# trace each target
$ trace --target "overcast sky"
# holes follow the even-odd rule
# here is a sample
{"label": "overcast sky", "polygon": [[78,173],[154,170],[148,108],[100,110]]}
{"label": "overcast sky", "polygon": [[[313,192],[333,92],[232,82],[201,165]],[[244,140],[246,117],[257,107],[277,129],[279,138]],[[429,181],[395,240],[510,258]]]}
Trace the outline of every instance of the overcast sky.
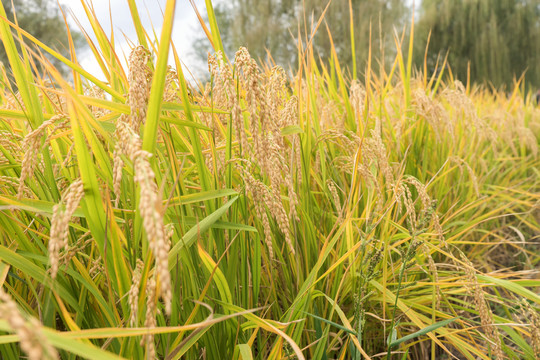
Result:
{"label": "overcast sky", "polygon": [[[128,54],[129,50],[125,37],[135,42],[137,38],[126,0],[92,0],[97,17],[103,28],[106,32],[110,32],[110,15],[111,13],[116,43],[118,47]],[[203,34],[194,11],[188,0],[177,0],[172,38],[181,59],[189,67],[194,69],[201,66],[192,54],[191,45],[198,32]],[[166,0],[136,0],[137,5],[143,26],[152,34],[152,23],[159,38],[163,19],[162,12],[165,8]],[[60,3],[70,9],[75,17],[79,20],[88,33],[93,34],[80,0],[60,0]],[[88,51],[86,59],[78,58],[84,68],[96,76],[103,77],[101,72],[91,53]],[[202,15],[206,13],[204,0],[193,0]],[[70,23],[75,27],[75,21]]]}

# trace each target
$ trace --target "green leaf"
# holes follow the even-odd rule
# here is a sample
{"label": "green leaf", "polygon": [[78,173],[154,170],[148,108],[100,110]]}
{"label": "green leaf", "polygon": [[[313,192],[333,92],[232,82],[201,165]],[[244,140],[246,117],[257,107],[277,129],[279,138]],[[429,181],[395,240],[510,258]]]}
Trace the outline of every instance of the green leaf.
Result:
{"label": "green leaf", "polygon": [[[255,232],[259,232],[254,226],[247,225],[219,220],[209,226],[211,228],[229,230],[244,231]],[[182,222],[187,225],[195,226],[199,223],[200,224],[198,219],[194,217],[189,217],[185,216],[187,217],[183,217]]]}
{"label": "green leaf", "polygon": [[171,43],[171,38],[176,2],[175,0],[168,0],[166,4],[164,19],[159,44],[158,54],[156,67],[153,75],[149,101],[148,106],[146,123],[144,129],[143,150],[147,151],[153,154],[156,145],[157,133],[161,111],[161,106],[165,85],[165,81],[167,73],[169,50]]}
{"label": "green leaf", "polygon": [[[526,288],[515,282],[507,280],[499,279],[493,277],[482,275],[477,275],[478,280],[484,283],[493,283],[502,287],[529,300],[536,302],[538,304],[540,304],[540,295],[538,295]],[[536,285],[531,284],[528,286],[540,286],[540,281],[536,281]]]}
{"label": "green leaf", "polygon": [[349,329],[341,325],[326,319],[316,315],[306,312],[304,312],[308,315],[313,317],[314,318],[324,322],[337,328],[348,333],[356,336],[356,332]]}
{"label": "green leaf", "polygon": [[[460,318],[456,317],[454,318],[440,321],[426,327],[414,333],[393,341],[389,345],[390,348],[394,347],[404,342],[426,334],[442,327],[446,326]],[[395,329],[392,330],[395,331]]]}
{"label": "green leaf", "polygon": [[180,198],[180,200],[183,205],[192,203],[205,201],[217,198],[229,196],[238,195],[238,192],[232,189],[221,189],[217,190],[204,191],[192,194],[182,195]]}
{"label": "green leaf", "polygon": [[60,297],[64,300],[77,311],[80,311],[79,306],[77,301],[65,287],[61,283],[57,282],[54,283],[46,271],[28,259],[28,256],[23,256],[6,247],[0,245],[0,259],[7,264],[11,265],[15,269],[19,270],[34,279],[48,288],[53,289],[58,293]]}
{"label": "green leaf", "polygon": [[207,11],[208,19],[210,25],[212,37],[212,41],[214,48],[214,52],[221,51],[225,57],[225,53],[224,48],[221,39],[221,35],[219,31],[218,23],[216,18],[211,0],[205,0],[206,7]]}
{"label": "green leaf", "polygon": [[[14,209],[21,210],[25,210],[31,212],[40,214],[44,214],[48,216],[52,215],[55,203],[47,201],[30,199],[24,199],[18,200],[13,196],[0,196],[0,210],[10,210]],[[74,212],[73,216],[78,217],[84,217],[84,213],[80,207]]]}
{"label": "green leaf", "polygon": [[281,134],[284,135],[289,135],[303,133],[305,132],[297,125],[288,125],[290,126],[286,126],[281,129]]}
{"label": "green leaf", "polygon": [[180,250],[184,247],[188,247],[193,244],[197,237],[209,229],[217,220],[221,218],[230,207],[238,198],[237,196],[228,201],[228,202],[198,223],[197,225],[192,228],[183,236],[181,240],[177,242],[169,252],[169,269],[172,270],[176,263],[176,258]]}
{"label": "green leaf", "polygon": [[[87,342],[83,342],[69,337],[69,333],[58,332],[49,328],[43,327],[41,330],[51,345],[52,345],[56,348],[64,350],[76,355],[78,355],[86,359],[97,360],[115,360],[124,359],[124,358],[101,349]],[[0,329],[3,331],[12,331],[6,320],[0,320]],[[19,340],[18,336],[15,337],[11,336],[0,340],[0,343],[12,340]]]}
{"label": "green leaf", "polygon": [[198,248],[199,255],[201,259],[203,264],[208,272],[208,273],[212,275],[212,279],[216,285],[217,289],[220,294],[221,300],[227,303],[233,303],[233,300],[229,285],[223,273],[219,268],[218,265],[206,251],[199,245]]}
{"label": "green leaf", "polygon": [[234,359],[251,360],[253,359],[252,355],[251,348],[248,344],[239,344],[237,345],[236,345],[233,357]]}

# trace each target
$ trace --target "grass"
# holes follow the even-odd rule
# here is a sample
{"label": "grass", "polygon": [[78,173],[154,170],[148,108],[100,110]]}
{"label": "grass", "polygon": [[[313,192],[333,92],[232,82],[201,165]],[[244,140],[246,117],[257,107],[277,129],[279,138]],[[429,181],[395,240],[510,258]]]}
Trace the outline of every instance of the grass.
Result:
{"label": "grass", "polygon": [[[540,188],[538,145],[540,130],[540,112],[524,94],[518,82],[510,95],[472,84],[464,85],[447,72],[434,77],[415,71],[400,53],[404,41],[396,38],[398,54],[389,72],[375,73],[369,65],[361,80],[344,72],[335,53],[328,63],[319,63],[308,41],[300,42],[298,71],[291,77],[278,67],[259,67],[242,48],[230,62],[220,54],[221,40],[209,0],[206,4],[210,27],[201,23],[217,53],[210,58],[211,83],[190,86],[170,38],[175,2],[168,0],[161,36],[154,38],[141,26],[135,1],[128,2],[141,46],[134,48],[126,69],[90,7],[87,12],[97,42],[86,38],[107,79],[102,82],[80,67],[73,48],[68,60],[6,20],[0,21],[0,35],[8,51],[13,77],[4,72],[0,94],[0,326],[0,352],[6,358],[115,359],[119,358],[350,359],[539,359],[540,349],[538,251]],[[73,81],[65,80],[42,53],[59,58],[73,70]],[[38,45],[16,53],[15,42]],[[171,51],[176,67],[166,66]]]}

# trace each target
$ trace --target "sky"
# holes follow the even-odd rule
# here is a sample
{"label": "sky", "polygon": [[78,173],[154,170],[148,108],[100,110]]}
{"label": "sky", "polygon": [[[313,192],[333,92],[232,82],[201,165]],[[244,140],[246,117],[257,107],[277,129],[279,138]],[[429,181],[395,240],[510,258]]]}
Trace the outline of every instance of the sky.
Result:
{"label": "sky", "polygon": [[[188,69],[196,70],[202,66],[194,55],[191,47],[193,39],[203,33],[193,8],[188,0],[177,0],[172,38],[181,59]],[[106,32],[110,32],[110,18],[112,15],[116,44],[128,57],[130,49],[126,38],[132,41],[136,41],[137,37],[131,18],[127,0],[88,0],[93,4],[95,12],[101,25]],[[162,12],[165,8],[166,0],[136,0],[141,22],[151,35],[153,25],[159,37],[163,20]],[[80,0],[60,0],[61,4],[71,10],[69,17],[76,17],[88,34],[92,34],[91,27],[81,4]],[[103,79],[103,75],[91,52],[87,51],[79,56],[79,60],[84,68],[91,73]],[[205,14],[204,0],[193,0],[200,13]],[[71,28],[77,28],[76,22],[70,19]]]}

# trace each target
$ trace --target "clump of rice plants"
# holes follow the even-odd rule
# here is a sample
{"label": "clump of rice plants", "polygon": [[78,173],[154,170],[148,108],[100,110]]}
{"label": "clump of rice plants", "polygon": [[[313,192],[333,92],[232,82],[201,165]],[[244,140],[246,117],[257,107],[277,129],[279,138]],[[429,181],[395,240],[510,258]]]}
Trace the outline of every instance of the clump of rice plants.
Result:
{"label": "clump of rice plants", "polygon": [[[141,26],[134,1],[129,1],[138,35],[126,68],[91,9],[85,5],[97,42],[87,39],[107,80],[101,81],[80,66],[74,50],[68,60],[3,18],[0,22],[0,35],[8,53],[13,74],[3,71],[0,105],[0,352],[4,358],[175,359],[280,359],[284,358],[315,359],[538,359],[540,353],[539,286],[540,182],[539,171],[540,109],[534,106],[517,83],[511,95],[460,82],[449,74],[415,74],[399,50],[391,71],[375,73],[369,66],[361,79],[346,75],[335,56],[329,64],[317,62],[312,48],[299,46],[299,68],[292,76],[279,67],[259,66],[243,47],[230,60],[224,55],[211,6],[207,7],[211,27],[206,31],[216,51],[209,58],[210,83],[189,84],[170,38],[175,1],[168,1],[161,36],[156,40]],[[54,56],[73,70],[73,79],[65,79],[41,52]],[[39,48],[22,47],[22,57],[16,51],[19,40]],[[170,49],[176,66],[167,66]]]}

